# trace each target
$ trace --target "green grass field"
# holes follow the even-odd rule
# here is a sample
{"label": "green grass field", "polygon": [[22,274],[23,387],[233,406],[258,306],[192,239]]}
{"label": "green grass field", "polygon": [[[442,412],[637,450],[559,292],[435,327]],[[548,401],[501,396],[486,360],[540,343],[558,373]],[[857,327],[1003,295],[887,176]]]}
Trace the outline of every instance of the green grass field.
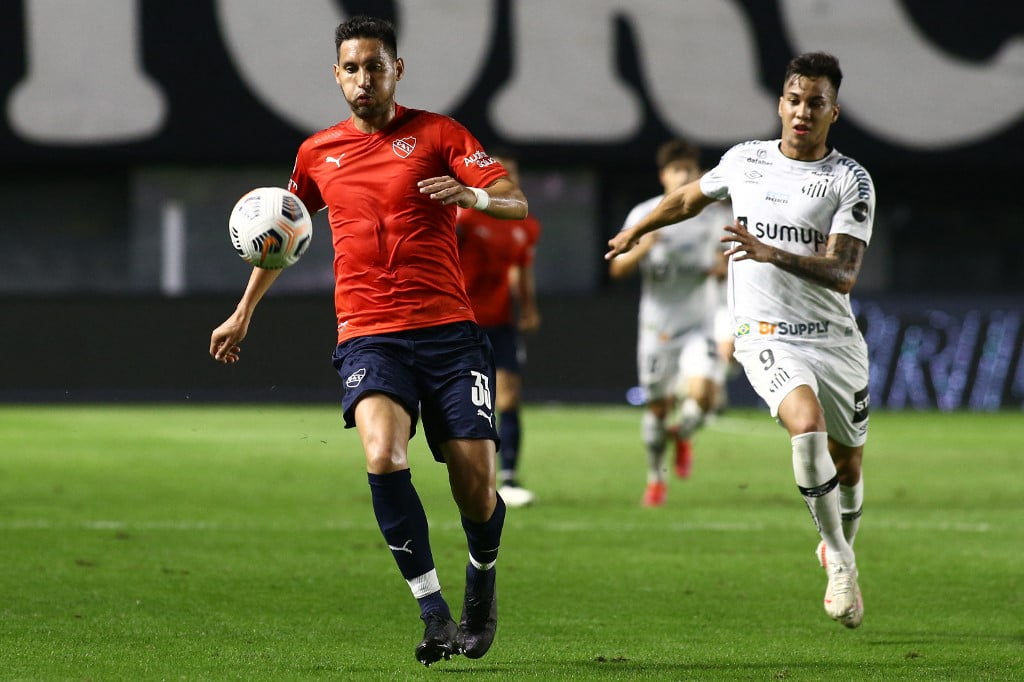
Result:
{"label": "green grass field", "polygon": [[[452,679],[629,680],[1007,680],[1024,678],[1024,415],[875,413],[865,462],[866,505],[857,548],[867,614],[862,628],[851,632],[827,618],[820,604],[826,578],[812,556],[818,537],[793,483],[787,436],[764,412],[734,410],[697,435],[693,478],[670,483],[668,505],[657,510],[639,506],[645,472],[637,408],[530,406],[525,413],[524,479],[540,498],[533,508],[509,511],[499,565],[501,617],[495,646],[483,660],[452,659],[425,670],[411,655],[422,631],[417,608],[374,525],[359,442],[332,406],[114,406],[0,407],[0,680],[159,680]],[[412,443],[413,475],[428,512],[439,575],[453,610],[460,609],[466,547],[442,466],[433,464],[419,435]]]}

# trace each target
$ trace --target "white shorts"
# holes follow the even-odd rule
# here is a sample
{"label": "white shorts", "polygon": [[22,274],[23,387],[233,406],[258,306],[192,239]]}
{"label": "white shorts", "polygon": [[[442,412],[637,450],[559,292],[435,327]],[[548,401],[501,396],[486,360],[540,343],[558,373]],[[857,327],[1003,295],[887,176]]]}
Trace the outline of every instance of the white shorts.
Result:
{"label": "white shorts", "polygon": [[778,417],[779,406],[784,398],[798,386],[807,385],[814,391],[823,409],[828,435],[839,443],[852,447],[862,446],[867,440],[869,400],[868,388],[869,378],[867,347],[864,343],[840,346],[796,344],[749,337],[738,341],[734,356],[743,367],[751,386],[767,404],[773,417]]}
{"label": "white shorts", "polygon": [[642,335],[638,349],[638,377],[647,401],[658,400],[681,394],[687,380],[691,378],[707,378],[717,384],[724,382],[724,367],[718,355],[714,341],[701,331],[693,331],[666,342],[649,335]]}

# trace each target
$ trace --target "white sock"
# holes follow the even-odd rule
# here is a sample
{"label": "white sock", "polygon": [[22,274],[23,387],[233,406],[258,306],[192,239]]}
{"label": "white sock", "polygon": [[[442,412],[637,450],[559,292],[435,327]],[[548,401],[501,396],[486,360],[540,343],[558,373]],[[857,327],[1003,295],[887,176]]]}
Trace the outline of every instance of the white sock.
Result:
{"label": "white sock", "polygon": [[852,548],[855,537],[859,528],[863,502],[864,490],[863,475],[858,483],[852,486],[839,485],[839,501],[844,537]]}
{"label": "white sock", "polygon": [[648,464],[647,482],[663,481],[665,477],[664,464],[666,440],[666,431],[664,420],[660,419],[650,411],[645,411],[642,421],[642,438],[647,450]]}
{"label": "white sock", "polygon": [[703,423],[705,419],[705,413],[695,399],[688,397],[683,402],[679,411],[678,436],[679,440],[688,440],[697,430]]}
{"label": "white sock", "polygon": [[852,549],[844,537],[839,502],[838,480],[835,467],[827,448],[827,432],[812,432],[795,436],[791,439],[793,467],[796,482],[829,552],[838,556],[845,563],[851,564],[855,561]]}

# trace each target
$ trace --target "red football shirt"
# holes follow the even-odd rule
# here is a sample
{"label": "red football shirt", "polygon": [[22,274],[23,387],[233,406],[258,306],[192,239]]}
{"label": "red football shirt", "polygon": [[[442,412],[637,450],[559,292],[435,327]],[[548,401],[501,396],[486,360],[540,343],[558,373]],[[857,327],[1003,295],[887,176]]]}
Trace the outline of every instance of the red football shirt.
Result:
{"label": "red football shirt", "polygon": [[512,297],[510,292],[509,269],[513,266],[527,267],[532,264],[535,246],[540,234],[540,223],[530,215],[523,220],[507,220],[494,218],[482,212],[470,209],[460,209],[457,218],[459,252],[465,284],[477,322],[483,326],[495,326],[513,323]]}
{"label": "red football shirt", "polygon": [[475,319],[463,284],[455,234],[456,205],[444,206],[419,192],[417,181],[448,174],[467,186],[484,187],[507,174],[503,167],[483,151],[482,146],[462,125],[444,115],[396,106],[396,117],[385,129],[369,135],[358,130],[350,118],[309,137],[300,145],[289,186],[312,214],[327,206],[334,250],[335,300],[339,342],[355,337],[399,331]]}

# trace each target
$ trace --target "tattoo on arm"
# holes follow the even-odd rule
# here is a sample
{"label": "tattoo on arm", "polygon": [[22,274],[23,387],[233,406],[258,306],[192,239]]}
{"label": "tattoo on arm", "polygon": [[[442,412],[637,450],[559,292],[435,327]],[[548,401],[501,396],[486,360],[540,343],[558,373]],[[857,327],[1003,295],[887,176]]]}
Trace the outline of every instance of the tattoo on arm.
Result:
{"label": "tattoo on arm", "polygon": [[840,293],[850,293],[855,283],[861,266],[866,244],[861,240],[845,234],[838,234],[830,237],[827,244],[825,256],[803,256],[776,249],[771,262],[785,271]]}

